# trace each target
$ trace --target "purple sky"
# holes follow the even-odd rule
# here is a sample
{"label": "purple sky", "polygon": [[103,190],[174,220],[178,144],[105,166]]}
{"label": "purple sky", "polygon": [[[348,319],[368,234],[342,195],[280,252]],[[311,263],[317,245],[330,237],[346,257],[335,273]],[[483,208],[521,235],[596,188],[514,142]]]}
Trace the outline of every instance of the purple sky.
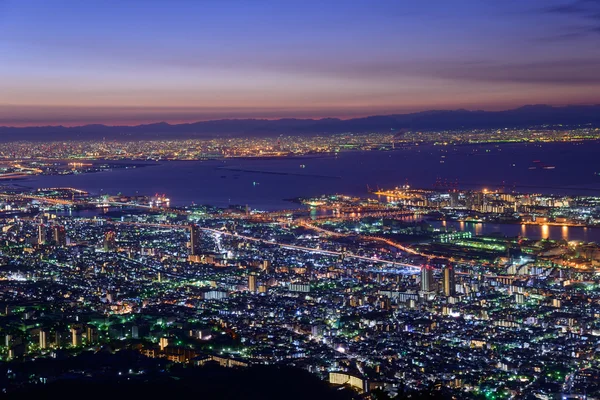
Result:
{"label": "purple sky", "polygon": [[240,117],[346,117],[437,109],[465,108],[495,110],[540,103],[556,105],[600,103],[600,0],[344,0],[0,0],[0,125],[80,124],[87,123],[128,124],[162,121],[177,122]]}

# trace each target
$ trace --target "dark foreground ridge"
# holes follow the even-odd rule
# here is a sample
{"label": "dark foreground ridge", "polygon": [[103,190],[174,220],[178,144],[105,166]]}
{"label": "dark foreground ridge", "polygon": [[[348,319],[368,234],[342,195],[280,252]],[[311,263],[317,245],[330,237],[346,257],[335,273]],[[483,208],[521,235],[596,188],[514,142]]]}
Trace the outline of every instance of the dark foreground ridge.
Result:
{"label": "dark foreground ridge", "polygon": [[572,126],[586,124],[600,127],[600,105],[554,107],[546,105],[533,105],[503,111],[436,110],[415,113],[373,116],[343,120],[335,118],[313,119],[280,119],[276,120],[254,119],[228,119],[179,124],[160,123],[132,126],[89,125],[74,127],[53,126],[35,127],[0,127],[0,141],[29,140],[57,140],[118,139],[185,138],[221,136],[270,136],[282,134],[331,134],[351,132],[356,133],[405,129],[422,130],[445,130],[487,128],[516,128],[543,125],[561,125]]}
{"label": "dark foreground ridge", "polygon": [[151,380],[135,379],[118,379],[114,377],[82,378],[61,380],[44,386],[22,390],[8,396],[9,399],[24,398],[62,398],[66,393],[83,394],[87,397],[110,399],[122,399],[187,398],[256,400],[261,399],[328,399],[337,400],[352,399],[353,396],[348,389],[338,390],[327,387],[325,383],[300,370],[270,368],[232,369],[218,367],[210,368],[196,368],[174,377],[159,376]]}
{"label": "dark foreground ridge", "polygon": [[[217,366],[194,367],[168,363],[163,360],[148,359],[136,353],[127,351],[120,351],[114,354],[83,354],[72,358],[60,359],[41,359],[29,362],[4,364],[2,380],[9,376],[8,381],[25,377],[29,371],[46,371],[48,377],[45,384],[38,382],[21,382],[20,387],[9,387],[7,399],[34,398],[62,398],[66,393],[83,395],[87,398],[122,399],[181,398],[228,399],[326,399],[339,400],[352,399],[355,394],[348,389],[339,390],[304,370],[293,368],[269,366],[260,366],[248,368],[225,368]],[[10,382],[5,381],[1,386],[6,387]]]}
{"label": "dark foreground ridge", "polygon": [[[202,367],[187,366],[171,363],[165,360],[147,358],[134,351],[123,350],[115,353],[86,352],[74,357],[37,359],[33,361],[2,363],[0,367],[0,398],[12,399],[35,398],[39,399],[61,398],[68,394],[87,398],[120,400],[165,398],[186,398],[252,400],[274,400],[278,399],[297,400],[313,399],[346,400],[369,398],[376,400],[388,400],[389,396],[381,391],[361,395],[349,388],[331,385],[303,369],[283,366],[254,366],[246,368],[227,368],[209,364]],[[450,399],[444,392],[433,386],[418,392],[402,392],[394,399]],[[28,381],[27,377],[33,372],[47,376],[43,381]]]}

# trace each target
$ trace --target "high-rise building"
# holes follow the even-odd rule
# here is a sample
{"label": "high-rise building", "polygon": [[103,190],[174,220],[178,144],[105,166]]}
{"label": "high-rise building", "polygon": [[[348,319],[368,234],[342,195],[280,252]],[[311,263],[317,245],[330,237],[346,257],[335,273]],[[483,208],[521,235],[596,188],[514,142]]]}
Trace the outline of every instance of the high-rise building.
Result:
{"label": "high-rise building", "polygon": [[38,227],[38,234],[37,243],[40,245],[42,245],[46,243],[47,241],[47,229],[45,225],[44,224],[40,224]]}
{"label": "high-rise building", "polygon": [[257,290],[257,282],[256,275],[252,274],[251,273],[248,277],[248,287],[251,292],[256,292]]}
{"label": "high-rise building", "polygon": [[448,297],[455,296],[456,292],[455,291],[456,282],[455,284],[455,274],[454,267],[450,264],[444,266],[443,271],[443,291],[444,295]]}
{"label": "high-rise building", "polygon": [[74,347],[78,347],[82,345],[82,332],[80,328],[78,327],[73,327],[71,328],[72,342],[72,346]]}
{"label": "high-rise building", "polygon": [[64,227],[62,226],[54,226],[53,229],[53,240],[55,245],[58,246],[66,246],[67,243],[66,238],[66,231]]}
{"label": "high-rise building", "polygon": [[116,250],[117,246],[116,241],[116,234],[115,232],[111,230],[112,231],[107,231],[104,235],[104,239],[103,244],[104,250],[107,252]]}
{"label": "high-rise building", "polygon": [[47,347],[47,332],[43,330],[40,330],[39,335],[39,345],[40,349],[46,349]]}
{"label": "high-rise building", "polygon": [[459,204],[459,193],[457,192],[451,192],[450,195],[450,206],[453,207],[457,207]]}
{"label": "high-rise building", "polygon": [[433,267],[429,265],[424,265],[421,269],[421,291],[424,292],[428,293],[433,291],[434,290],[434,286]]}
{"label": "high-rise building", "polygon": [[200,252],[200,230],[198,226],[194,224],[193,223],[190,227],[190,255],[193,256],[198,255]]}
{"label": "high-rise building", "polygon": [[271,262],[268,260],[262,260],[261,265],[261,270],[264,272],[269,272],[270,266],[271,266]]}
{"label": "high-rise building", "polygon": [[96,328],[92,326],[87,326],[86,331],[86,336],[87,342],[88,344],[92,344],[96,342],[98,338],[98,334]]}
{"label": "high-rise building", "polygon": [[166,337],[161,337],[159,342],[160,350],[163,351],[169,344],[169,339]]}

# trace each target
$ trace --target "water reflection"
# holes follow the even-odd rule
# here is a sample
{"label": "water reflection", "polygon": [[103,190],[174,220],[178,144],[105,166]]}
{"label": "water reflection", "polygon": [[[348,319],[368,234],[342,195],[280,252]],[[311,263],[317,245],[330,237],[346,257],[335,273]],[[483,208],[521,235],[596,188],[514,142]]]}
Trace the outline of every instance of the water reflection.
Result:
{"label": "water reflection", "polygon": [[541,238],[544,239],[548,239],[549,237],[549,226],[547,225],[542,225],[541,228]]}
{"label": "water reflection", "polygon": [[545,238],[553,240],[579,241],[600,243],[600,228],[596,228],[550,225],[509,224],[477,223],[450,221],[445,222],[439,221],[429,221],[434,227],[452,229],[459,231],[467,231],[471,232],[475,235],[483,235],[498,234],[509,237],[515,237],[520,236],[525,238],[537,240]]}

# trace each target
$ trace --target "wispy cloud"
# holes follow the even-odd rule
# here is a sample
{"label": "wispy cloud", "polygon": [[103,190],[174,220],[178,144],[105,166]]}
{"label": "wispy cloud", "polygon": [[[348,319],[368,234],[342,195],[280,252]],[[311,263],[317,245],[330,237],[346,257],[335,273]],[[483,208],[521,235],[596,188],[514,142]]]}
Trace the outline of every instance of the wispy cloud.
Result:
{"label": "wispy cloud", "polygon": [[571,19],[575,18],[579,21],[576,26],[570,27],[568,32],[544,38],[546,40],[551,41],[575,39],[579,39],[585,36],[600,34],[600,0],[572,0],[562,4],[550,6],[542,9],[543,14],[559,16]]}
{"label": "wispy cloud", "polygon": [[455,79],[475,81],[538,84],[567,85],[577,85],[600,84],[600,59],[580,59],[578,60],[560,60],[526,63],[485,63],[473,65],[464,65],[458,68],[454,67],[436,70],[439,75],[449,79]]}

